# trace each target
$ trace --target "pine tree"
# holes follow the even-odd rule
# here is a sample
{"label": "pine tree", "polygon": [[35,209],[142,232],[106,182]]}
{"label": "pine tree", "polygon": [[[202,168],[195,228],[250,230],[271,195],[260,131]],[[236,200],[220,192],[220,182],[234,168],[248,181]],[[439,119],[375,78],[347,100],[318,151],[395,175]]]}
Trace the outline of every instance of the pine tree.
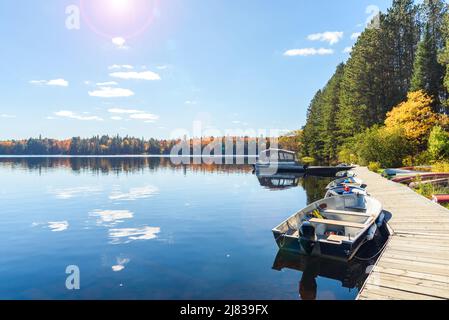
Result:
{"label": "pine tree", "polygon": [[323,118],[323,129],[321,138],[323,142],[323,156],[326,162],[328,163],[337,158],[337,148],[342,140],[337,131],[336,115],[337,115],[340,109],[340,103],[339,99],[342,80],[343,79],[345,64],[340,64],[337,68],[335,73],[328,83],[323,91],[323,110],[322,114]]}
{"label": "pine tree", "polygon": [[439,56],[439,61],[443,66],[445,72],[444,85],[445,91],[446,107],[446,111],[449,106],[449,104],[447,100],[449,99],[449,13],[446,13],[445,15],[443,27],[443,36],[445,44],[444,48],[441,52]]}
{"label": "pine tree", "polygon": [[302,155],[312,157],[318,160],[322,159],[323,144],[320,138],[321,134],[320,133],[323,127],[322,107],[323,101],[322,91],[320,89],[314,96],[308,109],[307,116],[307,120],[306,124],[303,129],[303,140],[302,142],[303,146]]}
{"label": "pine tree", "polygon": [[438,55],[444,45],[443,28],[443,18],[447,10],[447,5],[441,0],[425,0],[422,9],[424,17],[424,31],[422,39],[419,44],[414,66],[413,76],[410,91],[414,91],[423,90],[434,98],[434,103],[433,107],[435,111],[442,111],[441,103],[445,98],[445,94],[443,84],[444,75],[445,71],[443,65],[438,62]]}

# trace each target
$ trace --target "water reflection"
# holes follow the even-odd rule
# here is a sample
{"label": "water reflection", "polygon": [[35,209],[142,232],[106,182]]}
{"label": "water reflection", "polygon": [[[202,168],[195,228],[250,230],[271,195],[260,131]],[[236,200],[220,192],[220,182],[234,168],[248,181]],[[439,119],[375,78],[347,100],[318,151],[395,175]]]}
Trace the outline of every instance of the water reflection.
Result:
{"label": "water reflection", "polygon": [[335,177],[331,178],[332,177],[324,177],[308,176],[305,178],[300,180],[300,183],[303,189],[307,191],[307,203],[312,203],[319,200],[323,198],[325,194],[325,188],[331,181],[335,179]]}
{"label": "water reflection", "polygon": [[126,244],[138,240],[148,240],[155,239],[160,232],[160,227],[152,227],[146,226],[139,228],[132,228],[110,229],[109,232],[109,236],[111,239],[111,244]]}
{"label": "water reflection", "polygon": [[98,225],[109,226],[113,226],[119,223],[124,222],[125,219],[131,219],[134,217],[134,213],[128,210],[95,210],[88,214],[92,217],[98,218],[97,219],[97,223]]}
{"label": "water reflection", "polygon": [[260,185],[268,189],[273,190],[282,190],[291,188],[299,186],[300,178],[305,176],[302,174],[277,174],[275,175],[257,175]]}
{"label": "water reflection", "polygon": [[299,284],[299,297],[303,300],[317,300],[317,294],[320,290],[318,283],[319,278],[331,279],[341,282],[341,286],[350,290],[355,289],[357,293],[362,287],[372,267],[376,262],[389,236],[389,232],[385,224],[378,230],[377,236],[371,241],[362,246],[358,251],[356,256],[351,260],[347,262],[345,261],[316,257],[300,255],[286,251],[279,250],[273,264],[273,270],[281,271],[286,268],[302,272]]}
{"label": "water reflection", "polygon": [[256,174],[258,180],[260,185],[265,188],[276,191],[277,190],[284,190],[301,186],[307,193],[307,202],[311,203],[323,198],[325,192],[325,188],[328,184],[330,182],[335,179],[335,177],[313,176],[301,174],[287,173],[281,173],[283,174],[268,175],[264,175]]}
{"label": "water reflection", "polygon": [[140,199],[145,199],[153,196],[159,193],[159,189],[157,187],[150,185],[148,185],[148,186],[136,188],[132,188],[127,192],[122,192],[118,190],[114,190],[112,194],[109,197],[110,200],[123,201],[134,201]]}
{"label": "water reflection", "polygon": [[[15,169],[22,169],[43,172],[49,171],[60,168],[67,168],[79,173],[88,172],[100,174],[121,173],[141,173],[145,170],[155,171],[162,170],[182,171],[185,175],[187,172],[218,173],[239,173],[248,173],[252,171],[251,162],[251,158],[235,158],[221,159],[222,164],[196,164],[194,158],[187,158],[186,162],[191,164],[176,164],[168,157],[0,157],[0,167]],[[228,160],[231,164],[226,164]]]}
{"label": "water reflection", "polygon": [[68,221],[58,221],[56,222],[48,222],[48,228],[52,230],[50,231],[56,232],[60,232],[64,231],[68,229],[69,225]]}
{"label": "water reflection", "polygon": [[299,296],[302,300],[317,300],[317,291],[319,291],[317,280],[320,277],[339,281],[344,288],[359,290],[362,287],[367,275],[366,271],[368,266],[370,265],[370,261],[365,261],[353,260],[349,262],[345,262],[328,259],[323,259],[316,257],[310,257],[279,251],[273,264],[273,270],[281,271],[286,268],[302,272],[298,290]]}

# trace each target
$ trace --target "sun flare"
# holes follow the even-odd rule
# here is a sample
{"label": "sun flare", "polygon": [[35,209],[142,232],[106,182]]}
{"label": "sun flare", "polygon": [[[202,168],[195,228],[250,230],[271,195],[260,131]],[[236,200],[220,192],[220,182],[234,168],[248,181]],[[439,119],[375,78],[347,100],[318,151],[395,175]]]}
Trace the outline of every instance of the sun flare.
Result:
{"label": "sun flare", "polygon": [[129,0],[110,0],[110,8],[115,11],[125,11],[129,10],[131,5],[131,1]]}
{"label": "sun flare", "polygon": [[110,39],[119,35],[127,39],[137,36],[146,30],[155,18],[155,14],[159,0],[80,0],[81,6],[81,12],[87,25],[94,31],[99,34]]}

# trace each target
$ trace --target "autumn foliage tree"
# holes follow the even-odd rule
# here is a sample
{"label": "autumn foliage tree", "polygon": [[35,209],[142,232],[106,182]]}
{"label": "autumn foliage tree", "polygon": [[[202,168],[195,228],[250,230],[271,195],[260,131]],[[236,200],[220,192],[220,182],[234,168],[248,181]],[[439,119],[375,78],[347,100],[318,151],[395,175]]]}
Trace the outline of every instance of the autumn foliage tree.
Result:
{"label": "autumn foliage tree", "polygon": [[386,128],[391,130],[402,129],[406,138],[415,143],[418,147],[422,147],[426,145],[430,133],[433,127],[438,123],[440,119],[439,115],[433,112],[432,109],[433,99],[423,91],[418,91],[409,93],[406,101],[401,103],[389,112],[385,121]]}

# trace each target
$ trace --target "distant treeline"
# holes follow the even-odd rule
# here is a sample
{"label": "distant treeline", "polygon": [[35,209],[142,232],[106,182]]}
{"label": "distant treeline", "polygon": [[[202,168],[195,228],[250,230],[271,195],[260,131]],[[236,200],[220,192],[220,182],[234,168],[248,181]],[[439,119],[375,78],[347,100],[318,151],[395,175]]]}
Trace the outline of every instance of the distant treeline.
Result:
{"label": "distant treeline", "polygon": [[[411,141],[412,135],[402,136],[400,128],[409,125],[408,121],[420,121],[423,125],[428,117],[438,119],[431,124],[439,127],[434,130],[434,135],[443,143],[449,139],[447,132],[447,121],[440,116],[448,113],[449,83],[449,22],[448,5],[442,0],[425,0],[418,6],[411,0],[394,0],[390,9],[385,13],[380,13],[359,37],[347,62],[338,66],[335,73],[323,89],[317,92],[308,109],[307,122],[303,129],[300,150],[303,157],[312,157],[319,162],[354,161],[367,162],[376,160],[384,165],[392,164],[397,165],[403,162],[411,163],[429,160],[429,154],[421,154],[429,148],[427,143],[434,127],[430,128],[420,136],[418,141]],[[391,143],[378,149],[378,154],[360,154],[361,145],[365,139],[373,143]],[[393,148],[397,152],[384,161],[381,153],[389,152]],[[399,109],[392,114],[389,123],[385,124],[388,114],[396,105]],[[442,149],[438,157],[448,157],[449,151]],[[433,115],[424,115],[419,109],[427,110],[428,106]],[[383,131],[385,125],[399,130]],[[400,144],[406,139],[406,145]]]}
{"label": "distant treeline", "polygon": [[[181,140],[148,139],[131,137],[110,136],[106,135],[83,139],[79,137],[64,140],[59,140],[39,137],[22,140],[16,140],[0,141],[0,155],[170,155],[173,147],[182,142]],[[202,151],[213,143],[223,143],[222,154],[225,154],[225,142],[227,141],[233,144],[233,154],[237,153],[237,146],[243,146],[243,151],[245,155],[256,152],[258,153],[260,148],[270,147],[270,138],[236,137],[224,137],[220,138],[208,137],[209,138],[191,139],[187,140],[190,145],[190,149],[193,153],[193,146],[201,146]]]}

